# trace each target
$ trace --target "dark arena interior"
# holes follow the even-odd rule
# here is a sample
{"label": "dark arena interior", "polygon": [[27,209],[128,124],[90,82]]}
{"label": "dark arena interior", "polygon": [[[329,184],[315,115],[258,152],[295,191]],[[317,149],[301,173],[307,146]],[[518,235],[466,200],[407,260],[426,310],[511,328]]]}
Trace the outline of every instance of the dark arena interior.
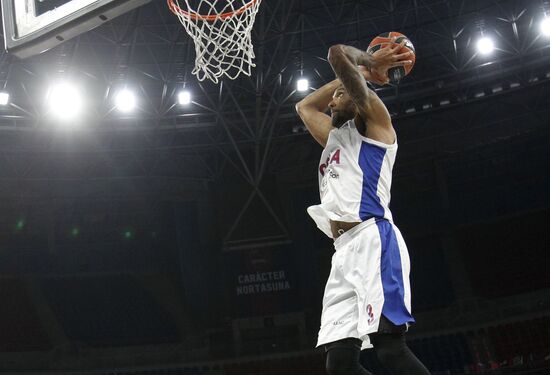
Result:
{"label": "dark arena interior", "polygon": [[[417,51],[415,69],[397,85],[377,86],[375,91],[388,108],[400,145],[393,173],[391,210],[407,244],[411,263],[412,312],[416,321],[406,333],[408,347],[433,374],[550,374],[550,143],[550,2],[541,0],[262,0],[251,32],[255,56],[251,75],[200,81],[194,73],[196,45],[164,0],[126,2],[128,11],[93,16],[103,24],[54,37],[55,44],[25,56],[17,40],[0,51],[0,374],[192,375],[326,375],[326,350],[316,346],[324,291],[334,251],[332,240],[317,228],[305,209],[320,202],[317,174],[322,148],[316,143],[296,113],[296,104],[335,77],[326,56],[331,45],[346,44],[365,50],[374,36],[396,30],[408,36]],[[95,3],[91,0],[2,0],[5,35],[18,2],[32,5],[38,20],[71,3]],[[361,364],[372,374],[389,374],[372,350],[361,351]]]}

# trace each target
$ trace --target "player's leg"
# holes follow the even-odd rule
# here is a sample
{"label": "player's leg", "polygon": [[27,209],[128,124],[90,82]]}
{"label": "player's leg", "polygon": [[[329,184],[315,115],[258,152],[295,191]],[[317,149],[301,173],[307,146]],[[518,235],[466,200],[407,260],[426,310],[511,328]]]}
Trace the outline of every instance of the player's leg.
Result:
{"label": "player's leg", "polygon": [[[353,255],[353,238],[343,234],[335,243],[335,252],[332,259],[332,264],[323,299],[323,309],[321,317],[321,326],[318,339],[317,346],[323,345],[327,353],[326,362],[326,369],[329,375],[372,375],[361,366],[359,360],[361,348],[363,343],[357,336],[357,320],[359,316],[356,288],[345,276],[346,269],[344,265]],[[346,339],[337,339],[342,337]]]}
{"label": "player's leg", "polygon": [[378,358],[385,368],[393,375],[427,375],[431,374],[428,370],[410,350],[406,344],[404,331],[399,333],[379,333],[370,335],[371,342],[373,343],[376,354]]}
{"label": "player's leg", "polygon": [[340,340],[324,345],[327,353],[326,366],[327,373],[330,375],[373,375],[362,367],[359,360],[362,342],[361,340],[353,338],[348,338],[346,339]]}

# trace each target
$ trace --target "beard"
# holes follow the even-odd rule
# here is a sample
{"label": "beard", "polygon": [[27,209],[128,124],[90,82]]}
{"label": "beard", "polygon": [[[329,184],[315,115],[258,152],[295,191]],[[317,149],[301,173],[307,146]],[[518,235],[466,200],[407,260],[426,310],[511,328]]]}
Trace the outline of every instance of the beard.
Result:
{"label": "beard", "polygon": [[339,128],[343,125],[348,121],[354,118],[355,114],[353,112],[345,111],[336,111],[331,114],[332,125],[334,127]]}

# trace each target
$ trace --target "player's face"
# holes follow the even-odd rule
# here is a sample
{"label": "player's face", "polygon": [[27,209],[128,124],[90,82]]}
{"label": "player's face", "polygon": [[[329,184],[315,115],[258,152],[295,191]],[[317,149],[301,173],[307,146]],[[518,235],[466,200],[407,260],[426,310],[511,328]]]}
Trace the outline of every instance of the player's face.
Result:
{"label": "player's face", "polygon": [[336,89],[333,95],[331,102],[329,103],[329,107],[331,111],[332,125],[338,128],[340,127],[349,120],[353,119],[356,115],[357,110],[355,105],[348,94],[342,86]]}

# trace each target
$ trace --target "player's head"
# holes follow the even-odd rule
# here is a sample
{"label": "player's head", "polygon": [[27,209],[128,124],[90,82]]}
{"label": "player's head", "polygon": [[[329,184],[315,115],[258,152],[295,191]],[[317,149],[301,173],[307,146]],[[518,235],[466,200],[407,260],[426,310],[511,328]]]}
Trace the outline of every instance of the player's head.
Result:
{"label": "player's head", "polygon": [[353,119],[358,113],[357,107],[343,86],[342,84],[334,91],[332,99],[329,104],[329,107],[331,111],[332,125],[335,127],[339,128],[349,120]]}

